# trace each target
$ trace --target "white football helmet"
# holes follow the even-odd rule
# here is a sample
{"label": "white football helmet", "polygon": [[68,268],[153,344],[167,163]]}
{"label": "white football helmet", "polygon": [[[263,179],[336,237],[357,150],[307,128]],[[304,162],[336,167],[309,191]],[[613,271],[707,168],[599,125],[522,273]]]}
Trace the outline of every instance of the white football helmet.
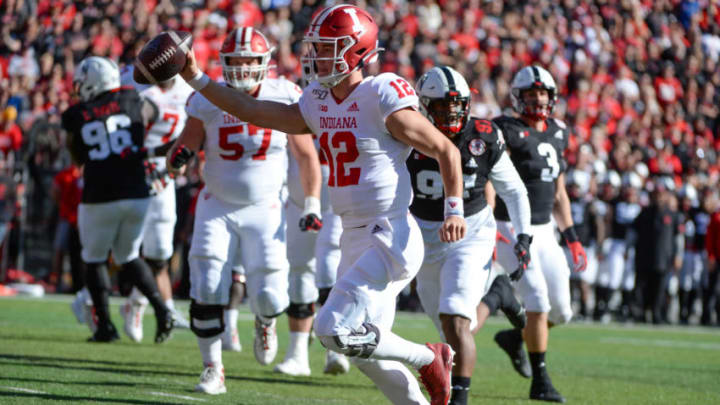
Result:
{"label": "white football helmet", "polygon": [[81,61],[74,71],[73,82],[73,87],[75,91],[84,103],[107,91],[120,87],[120,73],[117,64],[113,61],[107,58],[95,56],[91,56]]}
{"label": "white football helmet", "polygon": [[421,112],[444,134],[451,137],[463,130],[470,117],[470,104],[471,94],[469,86],[461,74],[449,66],[436,66],[424,74],[419,80],[416,87],[420,100]]}
{"label": "white football helmet", "polygon": [[[263,81],[267,76],[270,66],[271,55],[275,48],[271,47],[267,39],[261,32],[250,27],[241,27],[232,30],[227,36],[220,51],[220,56],[224,79],[228,84],[237,89],[244,91],[250,91]],[[233,66],[229,64],[227,58],[229,57],[237,57],[258,58],[260,62],[256,65]]]}
{"label": "white football helmet", "polygon": [[[553,111],[557,100],[557,88],[554,80],[551,74],[542,67],[533,65],[525,67],[516,73],[511,84],[511,100],[514,110],[521,115],[544,120],[548,118]],[[522,98],[523,91],[535,88],[548,90],[549,96],[549,101],[547,105],[527,105]]]}

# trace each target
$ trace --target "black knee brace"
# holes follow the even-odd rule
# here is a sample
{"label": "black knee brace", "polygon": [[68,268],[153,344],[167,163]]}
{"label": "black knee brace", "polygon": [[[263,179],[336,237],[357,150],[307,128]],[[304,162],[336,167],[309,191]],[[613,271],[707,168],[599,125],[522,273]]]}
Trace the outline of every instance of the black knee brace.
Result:
{"label": "black knee brace", "polygon": [[324,305],[327,300],[332,287],[329,287],[325,288],[321,288],[317,291],[319,291],[319,297],[317,301],[320,305]]}
{"label": "black knee brace", "polygon": [[314,312],[315,312],[314,303],[304,304],[293,303],[291,302],[286,312],[288,316],[298,319],[305,319],[313,316]]}
{"label": "black knee brace", "polygon": [[168,264],[167,260],[160,260],[145,258],[146,263],[148,264],[152,271],[154,275],[156,275],[162,270],[166,268]]}
{"label": "black knee brace", "polygon": [[[223,333],[225,328],[223,312],[223,305],[209,305],[199,304],[194,300],[192,300],[190,305],[191,329],[196,336],[204,338],[212,337]],[[196,321],[215,321],[212,326],[200,326],[196,324]]]}
{"label": "black knee brace", "polygon": [[349,357],[356,357],[368,359],[377,347],[380,337],[379,329],[375,325],[368,323],[363,323],[361,330],[354,331],[347,336],[333,336],[335,343],[339,349]]}

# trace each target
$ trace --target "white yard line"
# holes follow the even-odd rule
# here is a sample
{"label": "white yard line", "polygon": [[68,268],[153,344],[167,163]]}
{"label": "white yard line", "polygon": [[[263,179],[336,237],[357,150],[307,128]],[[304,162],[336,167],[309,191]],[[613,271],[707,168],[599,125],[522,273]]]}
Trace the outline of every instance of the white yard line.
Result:
{"label": "white yard line", "polygon": [[48,394],[48,393],[40,391],[29,389],[17,387],[4,386],[0,386],[0,389],[5,389],[13,391],[29,393],[34,394]]}
{"label": "white yard line", "polygon": [[600,342],[604,343],[621,344],[627,344],[641,346],[653,346],[678,348],[695,349],[716,350],[720,350],[720,343],[704,342],[679,341],[675,340],[652,339],[637,338],[606,337],[608,338],[601,338]]}
{"label": "white yard line", "polygon": [[192,397],[190,396],[180,395],[161,392],[149,392],[150,394],[163,397],[167,397],[181,399],[188,400],[205,402],[207,400],[205,399]]}

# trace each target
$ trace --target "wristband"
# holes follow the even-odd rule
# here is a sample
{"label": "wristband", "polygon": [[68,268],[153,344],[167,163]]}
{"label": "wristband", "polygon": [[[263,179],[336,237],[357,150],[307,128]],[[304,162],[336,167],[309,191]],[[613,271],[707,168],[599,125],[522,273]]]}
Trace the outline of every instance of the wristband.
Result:
{"label": "wristband", "polygon": [[575,226],[571,226],[561,232],[567,243],[571,243],[580,241],[579,240],[579,238],[574,227]]}
{"label": "wristband", "polygon": [[444,217],[447,218],[450,216],[455,216],[464,217],[464,210],[463,199],[459,197],[446,197],[444,201]]}
{"label": "wristband", "polygon": [[205,87],[206,87],[210,80],[209,76],[208,76],[201,71],[199,71],[193,78],[187,81],[188,85],[197,91],[201,91]]}
{"label": "wristband", "polygon": [[303,216],[310,214],[314,214],[319,216],[321,211],[321,204],[320,200],[316,197],[312,196],[306,196],[305,198],[304,205]]}

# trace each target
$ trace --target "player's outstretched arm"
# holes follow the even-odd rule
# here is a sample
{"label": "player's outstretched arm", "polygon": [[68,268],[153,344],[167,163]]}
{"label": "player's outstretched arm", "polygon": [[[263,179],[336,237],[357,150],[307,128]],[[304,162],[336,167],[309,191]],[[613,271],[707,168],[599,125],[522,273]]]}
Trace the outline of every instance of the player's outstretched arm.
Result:
{"label": "player's outstretched arm", "polygon": [[179,165],[173,161],[177,156],[177,150],[181,145],[193,152],[197,152],[203,144],[205,137],[204,125],[202,121],[196,118],[189,116],[181,133],[167,152],[166,157],[166,165],[168,172],[174,175],[182,173],[186,161]]}
{"label": "player's outstretched arm", "polygon": [[574,265],[573,271],[584,271],[587,265],[587,258],[583,247],[574,228],[573,223],[570,205],[570,201],[565,186],[565,174],[561,172],[556,181],[556,186],[555,203],[553,209],[553,214],[557,224],[572,254]]}
{"label": "player's outstretched arm", "polygon": [[303,209],[299,223],[300,229],[305,232],[318,232],[322,227],[321,203],[320,199],[322,176],[318,154],[310,134],[303,134],[301,135],[293,135],[288,137],[288,144],[290,151],[297,161],[299,169],[301,185],[303,189],[305,197]]}
{"label": "player's outstretched arm", "polygon": [[244,92],[216,83],[198,69],[193,50],[189,50],[187,57],[187,62],[180,74],[188,83],[192,87],[203,95],[212,103],[221,109],[237,117],[242,120],[264,128],[269,128],[292,134],[298,134],[311,132],[304,120],[297,104],[288,105],[281,103],[256,99]]}
{"label": "player's outstretched arm", "polygon": [[517,233],[522,233],[531,235],[531,210],[527,190],[521,178],[509,157],[508,153],[501,153],[501,157],[495,164],[490,172],[489,179],[497,193],[506,204],[513,226]]}
{"label": "player's outstretched arm", "polygon": [[385,125],[394,138],[416,149],[422,153],[435,159],[438,163],[443,181],[445,196],[445,221],[440,231],[441,240],[445,242],[455,242],[465,237],[466,227],[462,209],[462,202],[463,184],[460,152],[454,144],[440,132],[419,112],[411,108],[405,108],[394,112],[387,117]]}

